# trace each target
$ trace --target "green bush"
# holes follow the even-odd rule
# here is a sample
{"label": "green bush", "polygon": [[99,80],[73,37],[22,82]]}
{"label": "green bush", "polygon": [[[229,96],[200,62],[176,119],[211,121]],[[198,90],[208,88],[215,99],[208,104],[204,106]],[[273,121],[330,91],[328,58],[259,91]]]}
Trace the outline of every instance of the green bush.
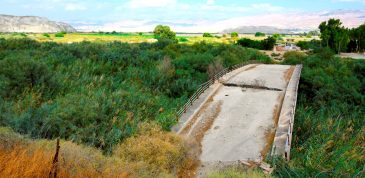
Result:
{"label": "green bush", "polygon": [[335,57],[333,51],[327,48],[325,48],[312,55],[306,56],[296,52],[291,52],[286,54],[284,63],[290,64],[303,63],[303,68],[300,82],[295,120],[292,146],[291,151],[291,160],[289,163],[277,160],[272,163],[276,165],[275,175],[279,177],[314,177],[318,176],[329,177],[355,177],[360,176],[364,173],[363,166],[365,162],[364,152],[365,118],[365,89],[365,62],[357,60],[346,60]]}
{"label": "green bush", "polygon": [[0,61],[0,76],[2,76],[3,82],[1,82],[1,86],[3,93],[2,97],[14,97],[20,94],[24,89],[28,88],[32,89],[36,88],[44,92],[51,92],[56,90],[57,86],[52,73],[44,63],[38,62],[31,59],[5,59]]}
{"label": "green bush", "polygon": [[262,37],[266,36],[266,34],[261,32],[256,32],[255,35],[255,37]]}
{"label": "green bush", "polygon": [[43,36],[49,38],[51,36],[47,33],[44,33]]}
{"label": "green bush", "polygon": [[60,32],[61,33],[57,33],[56,32],[55,37],[64,37],[64,33]]}
{"label": "green bush", "polygon": [[238,32],[232,32],[231,34],[231,38],[238,38],[239,36]]}
{"label": "green bush", "polygon": [[213,37],[213,35],[207,32],[206,31],[203,35],[203,37]]}
{"label": "green bush", "polygon": [[178,40],[180,42],[188,42],[189,40],[187,38],[183,37],[179,37]]}
{"label": "green bush", "polygon": [[256,49],[267,50],[272,50],[276,42],[275,38],[271,37],[269,37],[261,41],[258,41],[245,38],[239,39],[237,42],[237,44],[243,46],[243,47],[247,47]]}

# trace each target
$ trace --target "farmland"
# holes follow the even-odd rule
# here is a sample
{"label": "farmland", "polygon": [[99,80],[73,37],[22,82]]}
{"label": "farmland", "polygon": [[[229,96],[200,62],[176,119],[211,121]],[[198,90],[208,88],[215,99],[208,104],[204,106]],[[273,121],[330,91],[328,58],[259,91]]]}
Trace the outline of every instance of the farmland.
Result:
{"label": "farmland", "polygon": [[[42,34],[36,34],[28,33],[30,34],[20,33],[8,33],[0,34],[0,38],[6,38],[4,39],[15,38],[22,38],[26,37],[40,42],[70,43],[86,41],[93,42],[110,42],[117,41],[131,43],[153,42],[157,41],[154,38],[153,33],[130,33],[106,32],[100,33],[69,33],[64,35],[64,37],[55,37],[55,34],[47,34],[49,35]],[[191,44],[204,41],[208,43],[233,43],[238,39],[233,39],[226,33],[225,37],[221,34],[216,34],[212,37],[203,37],[202,34],[187,34],[177,34],[177,38],[180,43]],[[282,36],[283,43],[287,39],[294,39],[295,42],[302,41],[309,41],[313,39],[318,39],[318,37],[302,37],[298,35],[286,35]],[[257,37],[253,34],[240,34],[238,38],[246,38],[256,40],[262,40],[267,37]]]}

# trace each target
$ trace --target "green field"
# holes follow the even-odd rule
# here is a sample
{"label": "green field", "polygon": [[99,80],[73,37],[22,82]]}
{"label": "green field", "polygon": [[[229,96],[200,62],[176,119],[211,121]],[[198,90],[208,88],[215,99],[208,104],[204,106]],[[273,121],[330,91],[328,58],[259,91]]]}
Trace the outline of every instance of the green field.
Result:
{"label": "green field", "polygon": [[[0,38],[6,38],[4,39],[15,38],[22,38],[26,37],[41,42],[46,42],[69,43],[80,42],[84,41],[97,42],[108,42],[117,41],[131,43],[156,42],[152,33],[116,33],[114,34],[110,32],[109,34],[103,33],[69,33],[64,35],[64,37],[55,37],[55,34],[49,34],[49,37],[47,37],[43,34],[32,34],[18,33],[0,34]],[[177,35],[177,37],[180,43],[192,44],[204,41],[208,43],[233,43],[238,39],[230,38],[228,33],[226,38],[221,35],[213,37],[203,37],[202,34],[195,34],[193,35],[185,34]],[[288,39],[294,39],[295,42],[302,41],[309,41],[313,39],[318,39],[318,37],[309,38],[303,37],[296,35],[287,35],[283,36],[281,42],[285,42],[287,38]],[[262,40],[267,37],[257,37],[253,34],[240,34],[238,38],[247,38],[255,40]]]}

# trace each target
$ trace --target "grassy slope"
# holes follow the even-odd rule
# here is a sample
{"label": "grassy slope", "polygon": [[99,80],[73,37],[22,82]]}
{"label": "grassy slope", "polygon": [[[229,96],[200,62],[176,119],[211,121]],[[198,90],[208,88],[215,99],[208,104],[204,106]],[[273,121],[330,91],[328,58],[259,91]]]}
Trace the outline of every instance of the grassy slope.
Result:
{"label": "grassy slope", "polygon": [[[192,144],[173,134],[162,131],[156,124],[143,124],[141,129],[143,131],[128,139],[122,144],[116,146],[113,154],[108,156],[103,155],[100,150],[93,148],[75,144],[69,141],[61,141],[60,146],[58,172],[57,170],[58,177],[87,177],[91,178],[106,177],[174,177],[178,175],[190,175],[184,170],[189,170],[191,166],[195,164],[195,155],[191,150]],[[53,157],[55,153],[56,142],[48,140],[32,140],[18,134],[7,128],[0,127],[0,175],[3,177],[47,177],[51,169]]]}

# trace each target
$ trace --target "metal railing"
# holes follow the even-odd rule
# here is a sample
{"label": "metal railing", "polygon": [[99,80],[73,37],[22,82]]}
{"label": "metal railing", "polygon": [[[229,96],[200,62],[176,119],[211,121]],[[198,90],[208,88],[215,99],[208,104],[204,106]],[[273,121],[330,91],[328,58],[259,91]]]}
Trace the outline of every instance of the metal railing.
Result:
{"label": "metal railing", "polygon": [[216,80],[218,80],[225,75],[230,72],[237,69],[249,64],[255,64],[260,63],[257,61],[246,61],[246,62],[235,65],[224,69],[214,75],[211,79],[204,83],[199,86],[197,90],[189,99],[177,112],[177,118],[179,119],[182,115],[184,113],[190,108],[194,101],[196,101],[200,96],[203,93],[212,85],[214,84]]}

